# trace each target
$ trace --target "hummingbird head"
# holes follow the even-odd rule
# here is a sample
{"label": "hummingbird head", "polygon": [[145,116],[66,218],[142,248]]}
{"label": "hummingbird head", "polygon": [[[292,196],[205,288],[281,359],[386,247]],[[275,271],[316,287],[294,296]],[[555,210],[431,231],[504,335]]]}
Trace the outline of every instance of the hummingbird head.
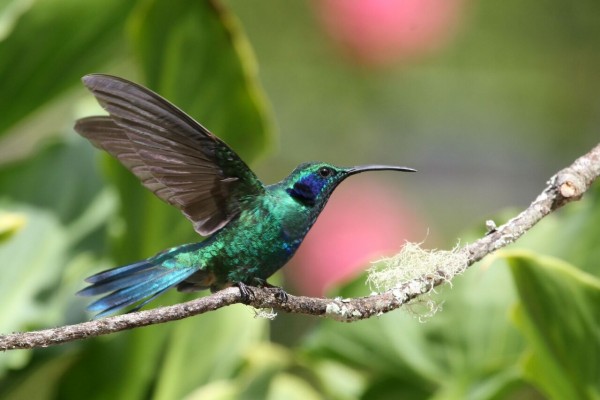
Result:
{"label": "hummingbird head", "polygon": [[286,192],[293,198],[305,206],[322,208],[325,204],[333,191],[343,180],[352,175],[368,171],[391,170],[411,172],[416,172],[416,170],[411,168],[399,166],[369,165],[350,167],[337,167],[327,163],[319,162],[312,162],[299,165],[290,175],[285,181],[286,187]]}

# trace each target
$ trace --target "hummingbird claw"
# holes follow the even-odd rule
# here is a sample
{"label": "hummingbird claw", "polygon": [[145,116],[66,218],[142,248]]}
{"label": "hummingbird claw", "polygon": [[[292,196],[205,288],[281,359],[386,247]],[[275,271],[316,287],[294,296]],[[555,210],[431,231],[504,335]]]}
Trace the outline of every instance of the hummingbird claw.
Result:
{"label": "hummingbird claw", "polygon": [[251,287],[247,285],[242,282],[237,282],[237,284],[236,284],[240,290],[241,295],[241,299],[243,303],[248,304],[250,301],[251,297],[254,297],[254,293]]}
{"label": "hummingbird claw", "polygon": [[286,303],[288,300],[288,294],[283,288],[274,286],[273,288],[275,291],[274,295],[276,299],[280,301],[282,303]]}
{"label": "hummingbird claw", "polygon": [[254,281],[258,287],[262,287],[272,289],[274,293],[273,294],[277,300],[278,300],[283,303],[287,302],[288,298],[288,295],[286,291],[282,288],[278,286],[273,285],[269,283],[264,279],[258,278],[254,278]]}

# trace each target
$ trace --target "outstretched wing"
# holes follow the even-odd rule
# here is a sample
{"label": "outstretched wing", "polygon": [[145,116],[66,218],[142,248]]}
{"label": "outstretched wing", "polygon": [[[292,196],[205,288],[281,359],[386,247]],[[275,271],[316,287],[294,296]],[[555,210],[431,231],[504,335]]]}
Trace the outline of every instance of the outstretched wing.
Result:
{"label": "outstretched wing", "polygon": [[84,118],[77,121],[75,130],[95,145],[111,154],[140,179],[144,186],[156,194],[159,198],[180,209],[185,216],[193,222],[194,228],[199,234],[206,236],[221,228],[240,212],[239,202],[243,199],[264,193],[264,186],[238,155],[222,141],[178,108],[150,90],[121,78],[98,74],[86,75],[82,80],[109,115]]}

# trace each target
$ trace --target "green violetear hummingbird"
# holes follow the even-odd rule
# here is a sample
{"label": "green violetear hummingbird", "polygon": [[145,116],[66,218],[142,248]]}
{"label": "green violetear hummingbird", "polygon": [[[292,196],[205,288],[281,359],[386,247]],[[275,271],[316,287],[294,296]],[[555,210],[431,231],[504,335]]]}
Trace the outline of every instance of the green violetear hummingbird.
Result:
{"label": "green violetear hummingbird", "polygon": [[245,297],[251,293],[246,285],[269,286],[266,280],[290,259],[319,215],[333,191],[341,181],[357,173],[382,170],[416,171],[410,168],[399,166],[371,165],[343,168],[320,162],[301,163],[285,180],[266,187],[236,153],[221,140],[178,108],[148,89],[118,77],[99,74],[86,75],[82,80],[109,115],[84,118],[76,121],[75,130],[99,148],[108,152],[140,179],[143,185],[164,201],[178,208],[191,221],[196,232],[207,237],[204,241],[171,248],[145,260],[98,273],[86,279],[90,285],[77,293],[86,296],[106,294],[87,308],[99,318],[133,305],[135,311],[174,286],[180,291],[217,290],[237,284]]}

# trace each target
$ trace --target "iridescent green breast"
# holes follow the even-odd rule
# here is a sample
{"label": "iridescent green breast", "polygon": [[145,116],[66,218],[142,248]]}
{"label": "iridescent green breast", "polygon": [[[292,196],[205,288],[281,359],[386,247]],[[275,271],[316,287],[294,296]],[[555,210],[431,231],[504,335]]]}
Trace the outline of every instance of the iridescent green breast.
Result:
{"label": "iridescent green breast", "polygon": [[247,208],[233,221],[206,241],[205,245],[201,250],[204,254],[206,269],[212,271],[217,278],[217,286],[227,286],[233,282],[242,282],[255,285],[254,278],[265,280],[283,266],[294,254],[308,230],[309,212],[304,206],[300,205],[282,190],[271,191],[257,200],[253,206]]}

